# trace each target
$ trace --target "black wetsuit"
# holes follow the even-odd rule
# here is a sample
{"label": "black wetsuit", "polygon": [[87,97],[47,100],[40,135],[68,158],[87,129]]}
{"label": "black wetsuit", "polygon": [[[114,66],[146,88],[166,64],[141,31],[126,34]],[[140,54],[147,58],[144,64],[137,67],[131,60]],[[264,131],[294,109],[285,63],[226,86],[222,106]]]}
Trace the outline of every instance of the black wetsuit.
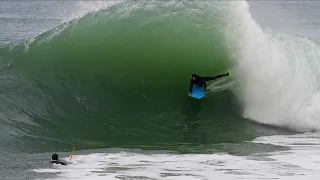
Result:
{"label": "black wetsuit", "polygon": [[67,165],[65,162],[57,160],[51,160],[52,165],[53,164],[56,164]]}
{"label": "black wetsuit", "polygon": [[206,77],[202,77],[194,74],[192,75],[196,77],[196,80],[191,79],[190,82],[190,88],[189,92],[192,93],[193,84],[195,84],[201,87],[204,87],[205,92],[207,90],[206,83],[208,81],[217,79],[222,77],[227,76],[230,74],[228,73],[224,73],[226,74],[215,75],[217,76]]}
{"label": "black wetsuit", "polygon": [[52,164],[56,164],[67,165],[67,162],[66,162],[59,160],[59,158],[58,154],[54,153],[52,156],[51,162]]}

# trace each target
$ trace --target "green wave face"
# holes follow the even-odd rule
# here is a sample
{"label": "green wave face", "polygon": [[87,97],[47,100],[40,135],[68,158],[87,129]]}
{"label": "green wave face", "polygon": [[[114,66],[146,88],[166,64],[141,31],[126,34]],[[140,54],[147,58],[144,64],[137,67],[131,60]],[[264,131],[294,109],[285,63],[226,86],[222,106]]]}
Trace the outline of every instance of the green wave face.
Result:
{"label": "green wave face", "polygon": [[162,146],[177,147],[184,145],[214,144],[222,142],[237,142],[262,132],[252,131],[253,125],[242,120],[240,110],[231,91],[211,92],[208,97],[199,101],[187,96],[191,74],[197,72],[205,76],[209,76],[225,72],[230,66],[228,59],[228,52],[224,43],[223,32],[222,5],[217,2],[190,3],[182,2],[142,2],[120,3],[105,10],[89,14],[82,18],[61,26],[36,38],[25,52],[18,46],[9,52],[2,52],[2,57],[11,65],[1,67],[7,70],[13,80],[7,79],[8,83],[19,80],[14,86],[10,83],[5,87],[15,91],[5,92],[18,101],[10,105],[10,109],[15,109],[20,116],[21,121],[13,120],[12,126],[16,128],[14,136],[21,140],[27,135],[27,141],[16,141],[22,144],[27,143],[33,149],[47,149],[68,147],[72,144],[76,144],[82,148],[113,147],[156,147],[163,150]]}

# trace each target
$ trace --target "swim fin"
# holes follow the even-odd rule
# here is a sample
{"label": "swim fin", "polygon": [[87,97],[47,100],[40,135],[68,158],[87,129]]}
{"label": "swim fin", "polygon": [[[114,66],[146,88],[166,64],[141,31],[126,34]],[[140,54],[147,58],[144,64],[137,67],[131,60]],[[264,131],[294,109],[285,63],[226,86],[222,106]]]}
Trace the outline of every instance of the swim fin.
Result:
{"label": "swim fin", "polygon": [[227,71],[229,74],[229,76],[233,76],[232,75],[231,69],[228,69]]}

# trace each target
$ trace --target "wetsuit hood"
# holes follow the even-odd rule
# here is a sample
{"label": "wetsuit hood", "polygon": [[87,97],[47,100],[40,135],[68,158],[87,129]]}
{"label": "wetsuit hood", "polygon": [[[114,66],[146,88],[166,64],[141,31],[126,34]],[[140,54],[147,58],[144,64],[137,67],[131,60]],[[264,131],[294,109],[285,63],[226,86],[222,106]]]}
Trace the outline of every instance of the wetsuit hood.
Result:
{"label": "wetsuit hood", "polygon": [[197,74],[193,73],[192,76],[193,77],[198,78],[199,76]]}
{"label": "wetsuit hood", "polygon": [[58,161],[58,154],[54,153],[52,156],[52,160],[57,161]]}

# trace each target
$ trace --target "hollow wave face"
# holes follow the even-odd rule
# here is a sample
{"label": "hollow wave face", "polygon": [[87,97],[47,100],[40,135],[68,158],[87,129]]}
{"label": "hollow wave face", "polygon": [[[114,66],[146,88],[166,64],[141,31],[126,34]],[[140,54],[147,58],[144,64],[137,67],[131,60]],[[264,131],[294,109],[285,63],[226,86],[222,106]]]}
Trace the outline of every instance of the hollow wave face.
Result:
{"label": "hollow wave face", "polygon": [[[183,1],[175,2],[139,1],[137,2],[120,2],[104,5],[102,9],[96,8],[80,18],[78,17],[36,37],[28,46],[18,45],[13,48],[7,47],[0,48],[1,62],[1,77],[3,78],[2,119],[5,128],[23,147],[24,137],[28,136],[28,146],[63,147],[71,143],[80,144],[86,147],[118,147],[181,146],[193,144],[212,144],[230,142],[239,142],[275,132],[243,120],[244,117],[260,123],[284,127],[305,131],[319,129],[318,116],[318,72],[319,46],[306,38],[283,35],[276,32],[265,31],[252,19],[247,2],[196,2]],[[209,95],[200,101],[188,97],[190,75],[195,72],[207,77],[225,72],[228,68],[232,68],[233,75],[209,85],[210,91]]]}
{"label": "hollow wave face", "polygon": [[[215,141],[216,136],[210,140],[206,140],[207,133],[213,131],[204,126],[215,128],[217,122],[211,120],[222,118],[226,111],[233,111],[226,118],[239,117],[238,109],[234,102],[234,97],[230,91],[221,91],[227,89],[231,86],[210,87],[213,93],[201,102],[192,99],[187,96],[191,74],[197,72],[204,76],[211,76],[224,72],[230,67],[228,54],[223,37],[223,31],[224,23],[221,15],[225,5],[218,2],[205,2],[201,3],[183,2],[140,2],[119,2],[103,10],[91,11],[83,17],[64,23],[58,27],[35,38],[28,46],[18,45],[13,48],[2,48],[1,53],[6,63],[3,67],[10,75],[14,76],[13,81],[19,81],[14,88],[18,91],[10,91],[12,97],[19,100],[20,104],[12,104],[10,109],[16,109],[20,115],[21,121],[25,126],[16,125],[23,135],[27,135],[35,139],[34,144],[40,139],[46,142],[55,143],[56,147],[63,146],[71,141],[97,147],[108,145],[115,145],[142,144],[184,142],[186,137],[191,142]],[[12,89],[12,81],[8,81],[8,89]],[[230,78],[224,80],[224,84],[231,82]],[[21,139],[21,134],[12,133]]]}

